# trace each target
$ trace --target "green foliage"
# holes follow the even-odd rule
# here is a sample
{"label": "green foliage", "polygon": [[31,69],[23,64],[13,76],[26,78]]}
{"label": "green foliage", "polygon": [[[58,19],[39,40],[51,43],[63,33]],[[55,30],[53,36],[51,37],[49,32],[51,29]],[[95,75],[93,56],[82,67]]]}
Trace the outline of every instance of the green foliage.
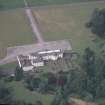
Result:
{"label": "green foliage", "polygon": [[0,68],[0,79],[2,79],[2,78],[7,76],[3,70],[4,69]]}
{"label": "green foliage", "polygon": [[[82,65],[79,65],[79,67],[75,67],[74,69],[70,69],[68,73],[62,72],[57,73],[55,74],[51,73],[47,73],[47,75],[42,76],[42,74],[35,78],[35,76],[31,75],[27,75],[24,79],[26,87],[31,90],[46,94],[51,92],[56,93],[55,96],[55,97],[52,102],[51,105],[68,105],[67,101],[68,99],[68,97],[73,96],[73,94],[80,96],[80,98],[81,98],[87,101],[93,101],[94,99],[101,98],[105,98],[105,60],[100,57],[97,57],[95,53],[92,49],[88,48],[86,48],[84,52]],[[15,77],[17,77],[17,80],[20,80],[20,77],[22,80],[23,71],[19,68],[17,66],[15,73]],[[42,105],[42,103],[38,101],[37,103],[36,101],[36,105]],[[3,89],[3,91],[5,95],[5,91]],[[3,94],[1,91],[0,92]]]}
{"label": "green foliage", "polygon": [[25,87],[32,91],[34,90],[34,85],[33,82],[34,84],[33,77],[34,76],[28,75],[24,78],[25,86]]}
{"label": "green foliage", "polygon": [[22,80],[23,76],[23,69],[18,66],[17,65],[15,72],[15,80],[18,81]]}
{"label": "green foliage", "polygon": [[26,103],[25,101],[21,100],[13,100],[11,104],[14,105],[35,105],[31,103]]}
{"label": "green foliage", "polygon": [[35,105],[43,105],[41,101],[36,101]]}
{"label": "green foliage", "polygon": [[87,74],[90,78],[94,76],[95,72],[95,55],[94,50],[93,52],[90,48],[86,48],[84,54],[84,59],[83,57],[84,61],[83,59],[83,65],[85,69]]}
{"label": "green foliage", "polygon": [[42,80],[39,85],[38,91],[42,93],[46,93],[48,90],[48,82],[43,80]]}
{"label": "green foliage", "polygon": [[73,69],[72,71],[71,69],[67,77],[67,82],[65,86],[64,87],[65,92],[66,96],[71,94],[74,93],[80,94],[81,92],[82,90],[83,92],[84,82],[85,78],[85,74],[83,73],[84,72],[77,69]]}
{"label": "green foliage", "polygon": [[95,9],[93,13],[90,21],[87,25],[90,29],[91,27],[91,31],[100,37],[105,37],[105,9],[98,10],[100,9]]}
{"label": "green foliage", "polygon": [[51,104],[52,105],[68,105],[68,101],[67,100],[68,96],[65,96],[65,92],[63,88],[61,87],[59,88],[58,88],[55,96]]}
{"label": "green foliage", "polygon": [[0,82],[0,104],[10,104],[12,100],[12,93],[10,88],[5,85],[5,82],[1,81]]}
{"label": "green foliage", "polygon": [[105,99],[102,99],[98,101],[97,104],[98,105],[105,105]]}
{"label": "green foliage", "polygon": [[96,96],[98,97],[105,98],[105,79],[102,81],[101,82],[98,86],[96,92]]}
{"label": "green foliage", "polygon": [[85,85],[86,90],[84,90],[90,93],[88,94],[90,94],[94,97],[92,98],[103,97],[104,99],[105,93],[105,76],[104,78],[105,70],[105,61],[100,57],[96,58],[95,53],[94,51],[89,48],[88,47],[85,51],[85,53],[83,57],[84,58],[83,63],[84,61],[83,65],[85,69],[86,75],[87,73],[86,78],[86,87]]}

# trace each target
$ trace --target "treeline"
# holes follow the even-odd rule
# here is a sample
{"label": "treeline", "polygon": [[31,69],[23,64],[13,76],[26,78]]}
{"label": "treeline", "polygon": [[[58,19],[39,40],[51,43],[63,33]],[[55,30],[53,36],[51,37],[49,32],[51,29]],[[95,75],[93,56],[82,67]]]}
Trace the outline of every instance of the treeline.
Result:
{"label": "treeline", "polygon": [[[81,63],[79,68],[74,68],[76,69],[71,70],[68,72],[66,78],[67,76],[67,80],[65,84],[65,85],[62,86],[57,89],[55,98],[52,105],[70,105],[66,102],[68,102],[68,98],[72,97],[73,96],[78,96],[78,97],[87,101],[96,101],[97,99],[101,99],[105,98],[105,60],[103,58],[99,57],[97,57],[94,51],[89,48],[86,48],[84,53],[82,63]],[[104,103],[100,105],[105,105],[105,103]]]}
{"label": "treeline", "polygon": [[[92,49],[88,48],[86,48],[83,55],[81,64],[79,64],[79,66],[69,70],[70,71],[66,72],[61,71],[55,74],[53,73],[49,73],[43,74],[38,77],[37,78],[32,75],[27,75],[22,78],[20,77],[23,77],[23,75],[20,76],[21,73],[22,75],[22,72],[14,73],[16,74],[15,76],[17,79],[17,74],[19,74],[18,77],[24,80],[24,86],[30,90],[39,92],[43,94],[47,94],[47,93],[56,95],[51,105],[69,105],[68,101],[68,97],[69,98],[73,96],[78,96],[83,99],[87,101],[94,101],[100,98],[105,98],[105,61],[103,58],[99,57],[97,57],[95,53]],[[17,70],[17,68],[16,71],[20,71],[19,70]],[[20,69],[21,72],[22,70],[21,69]]]}
{"label": "treeline", "polygon": [[[26,103],[23,101],[17,101],[13,99],[13,95],[10,87],[6,86],[6,82],[17,81],[22,81],[25,87],[31,91],[36,91],[41,93],[42,94],[51,94],[55,95],[55,97],[52,102],[51,105],[69,105],[68,100],[71,97],[78,97],[87,101],[94,101],[100,98],[105,98],[105,61],[103,57],[98,57],[92,49],[88,48],[86,48],[82,57],[82,60],[80,64],[79,63],[77,68],[77,66],[71,69],[70,67],[68,72],[64,72],[62,69],[60,72],[56,73],[50,73],[52,72],[46,73],[39,73],[38,77],[33,74],[23,72],[22,68],[16,67],[15,71],[15,75],[16,76],[12,77],[5,76],[3,72],[0,72],[0,79],[2,82],[2,83],[0,82],[0,103],[15,103],[16,105],[20,103],[22,103],[19,105],[23,105],[32,104],[30,103]],[[37,105],[43,105],[42,101],[35,102],[40,104],[34,104]],[[4,80],[4,84],[3,82]],[[8,101],[5,101],[6,100]]]}
{"label": "treeline", "polygon": [[89,22],[86,23],[86,26],[91,29],[91,32],[102,38],[105,38],[105,9],[100,9],[96,8],[92,14],[90,19]]}

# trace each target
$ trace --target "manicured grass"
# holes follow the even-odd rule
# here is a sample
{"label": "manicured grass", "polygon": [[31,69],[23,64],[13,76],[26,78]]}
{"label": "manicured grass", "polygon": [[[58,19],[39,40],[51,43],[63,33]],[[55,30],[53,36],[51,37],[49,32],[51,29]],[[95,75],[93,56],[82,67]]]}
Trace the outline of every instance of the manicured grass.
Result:
{"label": "manicured grass", "polygon": [[5,54],[6,56],[6,48],[12,46],[21,45],[35,43],[35,35],[33,34],[27,18],[25,13],[23,9],[15,9],[17,10],[1,11],[0,12],[0,57],[4,56]]}
{"label": "manicured grass", "polygon": [[18,100],[23,100],[27,102],[29,102],[35,104],[35,103],[37,100],[41,100],[43,104],[44,105],[50,105],[50,104],[53,99],[53,95],[45,94],[38,93],[36,92],[32,92],[25,88],[22,82],[18,82],[14,81],[12,82],[10,82],[9,85],[12,86],[14,91],[13,92],[13,93],[15,97],[13,98],[16,98]]}
{"label": "manicured grass", "polygon": [[[34,9],[33,7],[33,11],[36,15],[39,20],[41,25],[40,25],[44,34],[44,38],[47,40],[57,40],[66,39],[70,40],[70,41],[72,45],[73,50],[80,52],[83,52],[84,49],[89,46],[89,47],[93,48],[91,49],[99,50],[99,44],[105,42],[105,40],[102,40],[98,38],[90,32],[90,30],[85,27],[86,22],[88,22],[94,9],[97,8],[103,8],[105,7],[105,3],[87,3],[89,4],[84,4],[70,5],[52,6],[50,7],[49,5],[47,8],[47,6],[40,8]],[[96,42],[92,41],[95,40],[96,40]]]}

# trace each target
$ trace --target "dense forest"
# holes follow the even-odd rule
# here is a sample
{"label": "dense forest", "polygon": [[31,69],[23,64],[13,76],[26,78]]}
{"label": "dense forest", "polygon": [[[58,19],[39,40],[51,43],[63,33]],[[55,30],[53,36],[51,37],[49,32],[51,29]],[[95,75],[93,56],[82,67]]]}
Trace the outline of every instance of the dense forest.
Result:
{"label": "dense forest", "polygon": [[[105,59],[104,61],[103,57],[97,57],[95,53],[92,49],[88,48],[86,48],[82,57],[82,61],[79,65],[79,67],[75,67],[66,72],[61,71],[56,74],[52,73],[45,73],[37,78],[33,75],[28,74],[24,74],[22,68],[16,67],[15,72],[15,77],[9,77],[3,74],[3,72],[4,71],[0,72],[0,81],[1,79],[0,86],[0,103],[16,103],[16,105],[18,105],[18,103],[25,103],[20,105],[30,104],[28,103],[15,101],[12,97],[12,89],[6,85],[6,82],[17,81],[23,81],[25,87],[31,91],[35,91],[39,92],[43,94],[47,94],[50,93],[55,94],[55,97],[51,105],[69,105],[68,100],[68,98],[75,96],[79,96],[82,99],[88,101],[94,101],[98,99],[99,98],[105,98]],[[37,105],[42,105],[42,103],[38,101],[39,102],[35,102],[40,104],[34,104]]]}

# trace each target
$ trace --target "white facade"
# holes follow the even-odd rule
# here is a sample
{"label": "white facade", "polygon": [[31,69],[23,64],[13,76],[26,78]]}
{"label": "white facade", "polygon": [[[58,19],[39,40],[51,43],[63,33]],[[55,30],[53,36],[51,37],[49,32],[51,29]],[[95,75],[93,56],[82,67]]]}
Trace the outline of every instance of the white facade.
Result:
{"label": "white facade", "polygon": [[44,66],[44,62],[36,62],[38,63],[33,63],[31,64],[35,67],[39,67]]}
{"label": "white facade", "polygon": [[28,67],[23,67],[23,71],[29,71],[33,69],[33,66],[26,66]]}
{"label": "white facade", "polygon": [[21,65],[19,57],[17,56],[18,63],[20,68],[23,66]]}
{"label": "white facade", "polygon": [[57,56],[49,55],[41,57],[44,59],[42,60],[55,60],[53,61],[57,60]]}
{"label": "white facade", "polygon": [[29,59],[31,60],[36,59],[38,58],[35,56],[29,55]]}
{"label": "white facade", "polygon": [[58,59],[59,58],[63,58],[63,53],[56,55],[47,55],[42,57],[44,61],[45,60],[53,60],[54,61]]}
{"label": "white facade", "polygon": [[62,53],[58,55],[59,58],[63,58],[63,53]]}
{"label": "white facade", "polygon": [[57,53],[61,51],[59,50],[48,50],[50,51],[46,51],[38,52],[38,54],[44,54]]}
{"label": "white facade", "polygon": [[60,51],[62,50],[51,50],[47,51],[44,51],[36,53],[38,54],[33,55],[29,54],[27,55],[29,60],[31,61],[30,64],[31,65],[26,66],[25,64],[23,68],[22,63],[23,62],[25,61],[23,60],[24,61],[20,61],[21,59],[17,56],[18,63],[20,67],[22,67],[24,71],[30,71],[31,70],[35,67],[39,67],[44,66],[44,61],[42,60],[51,60],[55,61],[59,58],[63,58],[63,52]]}

